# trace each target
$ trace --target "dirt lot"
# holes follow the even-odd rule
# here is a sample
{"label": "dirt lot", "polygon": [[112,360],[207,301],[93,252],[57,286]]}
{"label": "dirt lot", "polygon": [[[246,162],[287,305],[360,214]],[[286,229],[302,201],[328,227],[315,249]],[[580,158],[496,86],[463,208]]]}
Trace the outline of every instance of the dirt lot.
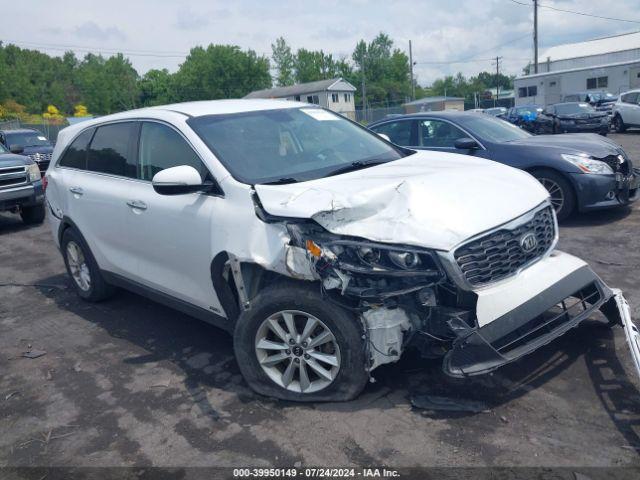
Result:
{"label": "dirt lot", "polygon": [[[640,391],[622,330],[591,320],[525,359],[489,375],[465,381],[455,381],[442,375],[439,363],[409,358],[375,371],[376,379],[355,402],[339,404],[296,405],[259,398],[245,386],[233,357],[230,337],[218,329],[124,291],[106,303],[91,305],[79,301],[70,288],[59,253],[52,244],[48,227],[24,228],[17,216],[2,214],[0,222],[0,465],[118,466],[127,465],[197,466],[298,465],[485,466],[640,466]],[[640,321],[640,291],[637,272],[640,266],[640,206],[634,208],[578,216],[562,226],[560,248],[586,259],[609,285],[622,288],[630,302],[634,319]],[[488,411],[476,414],[429,414],[411,407],[410,396],[423,393],[450,395],[486,402]],[[624,145],[637,163],[640,159],[640,132],[610,136]],[[47,351],[36,360],[20,357],[28,349]]]}

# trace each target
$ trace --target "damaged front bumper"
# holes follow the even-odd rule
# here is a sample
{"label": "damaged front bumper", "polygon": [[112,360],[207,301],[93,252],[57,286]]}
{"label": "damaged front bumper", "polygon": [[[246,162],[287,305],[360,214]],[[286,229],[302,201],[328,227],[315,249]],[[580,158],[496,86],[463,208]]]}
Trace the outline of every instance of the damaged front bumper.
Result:
{"label": "damaged front bumper", "polygon": [[[638,374],[640,375],[640,336],[630,317],[628,305],[619,290],[612,290],[585,264],[575,269],[513,309],[458,338],[444,358],[443,369],[449,376],[460,377],[487,373],[501,366],[518,359],[534,351],[570,330],[599,310],[605,315],[610,322],[621,324],[624,328]],[[567,257],[560,263],[569,264],[576,259],[565,254],[560,254]]]}

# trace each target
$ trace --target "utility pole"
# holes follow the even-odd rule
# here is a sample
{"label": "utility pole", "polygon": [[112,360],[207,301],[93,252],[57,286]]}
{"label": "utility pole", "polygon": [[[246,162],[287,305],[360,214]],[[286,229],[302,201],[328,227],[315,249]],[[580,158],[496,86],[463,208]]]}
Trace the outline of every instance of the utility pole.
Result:
{"label": "utility pole", "polygon": [[494,100],[494,107],[497,106],[497,101],[499,98],[499,71],[500,59],[503,57],[497,56],[495,57],[496,67],[496,96]]}
{"label": "utility pole", "polygon": [[411,92],[411,101],[415,100],[415,89],[414,80],[413,67],[414,65],[412,57],[412,43],[410,39],[409,42],[409,52],[410,70]]}
{"label": "utility pole", "polygon": [[534,51],[534,73],[538,74],[538,0],[533,0],[534,12],[534,29],[533,33]]}

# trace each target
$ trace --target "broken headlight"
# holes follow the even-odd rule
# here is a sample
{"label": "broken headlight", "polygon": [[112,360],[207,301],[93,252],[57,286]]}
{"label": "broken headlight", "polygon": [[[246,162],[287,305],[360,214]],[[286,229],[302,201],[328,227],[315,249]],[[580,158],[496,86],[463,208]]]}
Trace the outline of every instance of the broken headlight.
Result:
{"label": "broken headlight", "polygon": [[427,250],[410,247],[400,247],[362,241],[348,240],[334,240],[322,242],[318,242],[307,240],[307,250],[316,257],[322,256],[332,263],[337,262],[342,270],[359,273],[393,275],[402,276],[409,275],[413,276],[420,275],[440,275],[442,272],[433,253]]}

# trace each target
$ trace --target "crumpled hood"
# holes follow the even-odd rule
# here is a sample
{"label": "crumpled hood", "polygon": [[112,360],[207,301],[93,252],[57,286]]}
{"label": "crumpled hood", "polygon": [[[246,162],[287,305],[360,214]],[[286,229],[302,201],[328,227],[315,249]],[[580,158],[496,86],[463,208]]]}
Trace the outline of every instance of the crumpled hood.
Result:
{"label": "crumpled hood", "polygon": [[509,221],[536,207],[548,197],[547,191],[528,173],[491,161],[462,155],[428,151],[421,151],[399,160],[357,171],[311,181],[285,185],[256,185],[255,189],[264,209],[270,214],[285,217],[311,218],[332,233],[361,237],[374,241],[449,250],[468,238]]}

